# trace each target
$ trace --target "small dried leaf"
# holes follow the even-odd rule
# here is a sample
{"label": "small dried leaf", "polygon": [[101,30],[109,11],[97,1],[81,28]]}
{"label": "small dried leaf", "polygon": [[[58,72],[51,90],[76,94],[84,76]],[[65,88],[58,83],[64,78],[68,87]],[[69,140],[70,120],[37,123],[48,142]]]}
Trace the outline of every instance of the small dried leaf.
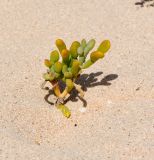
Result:
{"label": "small dried leaf", "polygon": [[71,116],[71,113],[68,107],[64,105],[60,104],[60,105],[56,107],[59,109],[60,109],[64,116],[68,118]]}

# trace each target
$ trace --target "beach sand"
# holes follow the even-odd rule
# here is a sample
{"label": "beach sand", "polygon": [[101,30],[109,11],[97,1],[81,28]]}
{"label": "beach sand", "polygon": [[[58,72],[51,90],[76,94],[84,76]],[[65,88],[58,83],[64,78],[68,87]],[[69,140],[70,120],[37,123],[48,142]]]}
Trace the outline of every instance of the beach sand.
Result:
{"label": "beach sand", "polygon": [[[154,160],[154,19],[154,7],[135,5],[137,1],[111,0],[89,0],[85,1],[69,0],[48,0],[44,1],[38,0],[33,1],[29,0],[1,0],[0,3],[0,105],[0,160],[96,160]],[[65,118],[60,111],[46,101],[48,94],[48,90],[43,90],[39,87],[43,81],[42,75],[46,70],[43,61],[55,47],[54,43],[57,38],[63,38],[68,46],[75,40],[96,38],[96,47],[103,39],[110,39],[112,47],[109,52],[103,60],[96,63],[90,68],[83,72],[82,79],[86,82],[85,90],[85,98],[87,102],[87,107],[83,109],[83,102],[77,98],[68,102],[67,105],[71,110],[72,115],[69,119]],[[54,103],[55,99],[52,94],[49,99]],[[51,88],[50,84],[45,85]]]}

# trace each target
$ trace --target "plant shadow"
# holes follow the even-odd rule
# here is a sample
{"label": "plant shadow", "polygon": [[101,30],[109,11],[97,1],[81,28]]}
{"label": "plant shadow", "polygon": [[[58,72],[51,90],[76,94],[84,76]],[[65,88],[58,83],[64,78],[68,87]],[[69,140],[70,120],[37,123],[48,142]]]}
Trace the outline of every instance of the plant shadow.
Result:
{"label": "plant shadow", "polygon": [[140,0],[140,2],[136,2],[135,5],[139,5],[140,7],[144,7],[144,6],[148,7],[152,6],[150,7],[154,7],[154,0]]}
{"label": "plant shadow", "polygon": [[[118,78],[118,75],[116,74],[110,74],[104,77],[102,78],[104,79],[98,80],[98,77],[103,74],[103,72],[98,72],[94,73],[88,74],[83,74],[76,80],[76,84],[77,84],[81,85],[82,89],[82,90],[86,92],[88,88],[104,85],[102,86],[109,86],[113,83],[110,82]],[[74,89],[73,89],[70,94],[70,95],[65,101],[66,104],[69,101],[75,102],[79,100],[79,99],[83,102],[83,106],[86,107],[87,105],[87,103],[85,99],[79,96],[78,91]],[[48,90],[48,94],[47,95],[46,94],[44,98],[47,103],[51,105],[54,105],[54,103],[49,101],[49,99],[50,95],[54,94],[52,90],[46,87],[45,89]],[[60,87],[63,88],[66,86],[61,82],[60,83]]]}

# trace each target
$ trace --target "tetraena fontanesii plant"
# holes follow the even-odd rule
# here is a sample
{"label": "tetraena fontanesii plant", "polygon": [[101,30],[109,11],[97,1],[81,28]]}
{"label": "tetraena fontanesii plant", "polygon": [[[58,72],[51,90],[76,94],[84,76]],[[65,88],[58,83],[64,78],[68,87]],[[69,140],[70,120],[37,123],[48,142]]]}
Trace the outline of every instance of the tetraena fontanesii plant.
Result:
{"label": "tetraena fontanesii plant", "polygon": [[[70,48],[67,48],[66,45],[62,39],[57,39],[55,43],[58,49],[59,50],[53,50],[50,54],[50,59],[45,59],[44,63],[47,68],[48,68],[47,73],[43,74],[43,78],[45,79],[45,82],[48,81],[52,84],[54,93],[57,98],[57,100],[55,104],[56,107],[62,111],[63,115],[67,117],[68,118],[70,117],[71,113],[68,107],[64,105],[65,98],[69,95],[73,88],[74,88],[78,91],[80,96],[82,97],[84,96],[84,92],[81,88],[81,86],[75,83],[77,78],[79,77],[83,69],[85,69],[89,67],[93,64],[98,60],[104,58],[105,54],[110,48],[110,41],[108,40],[104,40],[98,47],[96,51],[91,52],[88,60],[87,61],[87,57],[90,51],[94,48],[95,44],[95,40],[91,38],[91,40],[87,42],[84,38],[81,42],[75,41],[71,44]],[[58,83],[62,80],[65,84],[65,88],[61,92],[60,83]],[[61,54],[61,59],[60,57]]]}

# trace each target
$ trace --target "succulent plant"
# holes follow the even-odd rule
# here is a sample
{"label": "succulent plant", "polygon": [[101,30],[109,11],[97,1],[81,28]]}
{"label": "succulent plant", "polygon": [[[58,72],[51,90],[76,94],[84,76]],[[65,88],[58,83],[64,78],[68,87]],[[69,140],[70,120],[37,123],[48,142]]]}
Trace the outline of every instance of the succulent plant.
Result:
{"label": "succulent plant", "polygon": [[[48,81],[52,84],[54,93],[57,98],[57,103],[56,101],[55,106],[68,118],[70,117],[71,113],[69,109],[69,108],[64,105],[64,101],[67,95],[69,95],[73,88],[74,88],[79,92],[80,96],[84,96],[84,92],[82,91],[81,86],[75,83],[76,79],[81,75],[82,70],[83,70],[89,67],[95,63],[100,59],[104,58],[104,57],[106,53],[110,48],[110,41],[108,40],[104,40],[98,47],[96,51],[91,52],[95,45],[95,41],[96,40],[92,39],[87,42],[84,38],[81,42],[75,41],[71,44],[70,48],[67,48],[63,40],[61,39],[57,39],[55,43],[59,51],[55,50],[50,53],[50,59],[45,59],[44,63],[47,68],[47,72],[43,74],[43,78],[47,81]],[[65,84],[66,85],[65,89],[61,92],[59,82],[61,79]],[[89,58],[87,61],[87,57],[90,52],[90,54]],[[61,54],[61,59],[60,57]]]}

